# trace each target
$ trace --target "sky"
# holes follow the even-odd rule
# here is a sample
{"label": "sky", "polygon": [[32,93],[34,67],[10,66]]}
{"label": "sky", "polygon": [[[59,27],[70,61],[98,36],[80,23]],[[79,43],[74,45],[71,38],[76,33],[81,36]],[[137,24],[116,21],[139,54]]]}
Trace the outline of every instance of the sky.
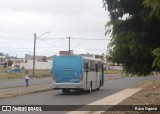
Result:
{"label": "sky", "polygon": [[[25,54],[29,54],[33,55],[34,39],[35,32],[38,38],[39,37],[36,41],[36,55],[43,55],[47,56],[58,55],[59,51],[62,50],[67,51],[69,42],[67,37],[71,37],[71,50],[73,50],[75,54],[86,54],[84,53],[99,54],[106,53],[107,47],[110,37],[105,35],[105,25],[109,20],[109,13],[103,7],[102,0],[0,0],[0,16],[1,14],[0,23],[0,52],[7,53],[11,56],[24,57]],[[100,40],[92,40],[94,39],[102,39]]]}

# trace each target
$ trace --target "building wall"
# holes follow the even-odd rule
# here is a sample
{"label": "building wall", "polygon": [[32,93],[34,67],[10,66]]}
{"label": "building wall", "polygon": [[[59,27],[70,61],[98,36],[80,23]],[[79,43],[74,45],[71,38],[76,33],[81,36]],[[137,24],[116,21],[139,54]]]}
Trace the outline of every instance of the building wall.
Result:
{"label": "building wall", "polygon": [[[43,59],[48,58],[45,56],[35,56],[35,60],[43,62],[41,61],[45,61]],[[32,60],[33,60],[33,56],[29,54],[25,54],[25,61]]]}
{"label": "building wall", "polygon": [[123,70],[123,67],[121,66],[108,66],[108,70]]}
{"label": "building wall", "polygon": [[[35,61],[35,69],[51,69],[52,67],[52,61],[44,62],[40,62],[36,60]],[[33,69],[33,60],[28,60],[27,63],[20,63],[20,68],[24,67],[26,69]]]}

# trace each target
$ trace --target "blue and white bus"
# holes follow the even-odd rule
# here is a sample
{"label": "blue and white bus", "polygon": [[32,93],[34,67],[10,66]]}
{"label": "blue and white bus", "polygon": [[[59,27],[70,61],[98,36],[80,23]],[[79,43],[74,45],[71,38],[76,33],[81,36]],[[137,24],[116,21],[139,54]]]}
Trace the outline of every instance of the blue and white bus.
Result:
{"label": "blue and white bus", "polygon": [[95,89],[99,90],[102,85],[103,87],[104,81],[104,73],[103,66],[104,62],[102,60],[98,59],[91,58],[87,57],[77,56],[54,56],[53,59],[52,73],[53,77],[53,89],[62,89],[62,91],[64,94],[68,94],[69,93],[71,89],[80,89],[87,90],[90,92],[94,89]]}

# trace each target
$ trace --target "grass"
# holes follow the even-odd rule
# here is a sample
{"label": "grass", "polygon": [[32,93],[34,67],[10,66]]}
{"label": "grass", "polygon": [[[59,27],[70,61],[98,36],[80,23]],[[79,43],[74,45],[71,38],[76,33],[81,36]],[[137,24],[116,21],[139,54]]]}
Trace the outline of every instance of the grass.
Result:
{"label": "grass", "polygon": [[[51,75],[50,72],[50,70],[46,69],[44,70],[35,70],[35,77],[37,78],[41,78],[46,77]],[[29,70],[29,71],[31,75],[33,71],[31,70]]]}
{"label": "grass", "polygon": [[[13,73],[15,72],[10,73],[6,73],[5,70],[6,69],[0,69],[0,80],[5,79],[11,79],[24,78],[25,76],[25,70],[21,73]],[[35,70],[35,78],[41,78],[50,76],[50,70],[46,69],[44,70]],[[33,77],[32,74],[33,71],[32,70],[28,70],[31,75],[31,77]]]}
{"label": "grass", "polygon": [[109,70],[105,71],[105,74],[122,74],[123,71],[121,70]]}
{"label": "grass", "polygon": [[[6,73],[4,70],[6,69],[0,69],[0,80],[5,79],[11,79],[24,78],[25,74],[25,70],[24,69],[23,73]],[[50,70],[48,69],[44,69],[46,70],[35,70],[35,78],[42,78],[50,76]],[[123,71],[115,70],[107,70],[106,72],[105,70],[105,74],[121,74],[122,72]],[[33,77],[32,74],[33,71],[32,70],[28,70],[31,75],[31,77]]]}

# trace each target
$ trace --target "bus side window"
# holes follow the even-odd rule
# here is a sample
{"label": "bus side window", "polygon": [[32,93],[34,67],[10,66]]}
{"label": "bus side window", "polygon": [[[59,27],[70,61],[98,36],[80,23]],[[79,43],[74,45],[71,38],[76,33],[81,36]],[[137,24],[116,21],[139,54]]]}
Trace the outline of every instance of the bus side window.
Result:
{"label": "bus side window", "polygon": [[98,70],[100,73],[101,69],[101,64],[102,63],[98,62]]}
{"label": "bus side window", "polygon": [[95,64],[95,69],[97,73],[98,71],[98,66],[99,65]]}
{"label": "bus side window", "polygon": [[94,61],[89,61],[90,65],[89,63],[89,70],[91,71],[95,71],[95,65]]}
{"label": "bus side window", "polygon": [[88,63],[85,63],[85,69],[87,73],[89,71],[88,67]]}
{"label": "bus side window", "polygon": [[104,68],[102,63],[101,68],[103,73],[104,72]]}

